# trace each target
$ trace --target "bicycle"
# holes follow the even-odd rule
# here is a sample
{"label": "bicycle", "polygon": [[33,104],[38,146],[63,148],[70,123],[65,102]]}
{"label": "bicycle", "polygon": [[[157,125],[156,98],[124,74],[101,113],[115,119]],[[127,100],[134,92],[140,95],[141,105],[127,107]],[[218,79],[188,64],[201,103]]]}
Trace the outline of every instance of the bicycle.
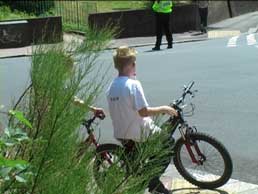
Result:
{"label": "bicycle", "polygon": [[[173,160],[175,167],[185,180],[203,189],[214,189],[224,185],[231,177],[233,169],[233,165],[231,157],[229,153],[222,143],[213,137],[204,133],[198,132],[196,127],[188,125],[187,121],[184,118],[184,109],[187,105],[185,102],[186,95],[190,95],[191,98],[195,97],[197,90],[193,91],[191,89],[195,82],[191,82],[187,87],[185,86],[181,97],[173,102],[171,106],[178,111],[178,117],[171,117],[164,123],[171,126],[171,139],[177,128],[182,136],[175,142],[173,150],[175,154]],[[101,181],[98,177],[104,171],[103,166],[107,168],[117,160],[120,160],[119,166],[127,171],[126,164],[117,154],[118,150],[123,150],[123,148],[116,144],[98,144],[94,135],[91,126],[96,118],[96,115],[92,118],[82,123],[86,128],[89,135],[85,142],[89,144],[93,143],[96,147],[96,156],[100,156],[94,160],[94,174],[96,182],[100,185]],[[192,110],[190,111],[192,116],[195,108],[193,104],[191,103]]]}

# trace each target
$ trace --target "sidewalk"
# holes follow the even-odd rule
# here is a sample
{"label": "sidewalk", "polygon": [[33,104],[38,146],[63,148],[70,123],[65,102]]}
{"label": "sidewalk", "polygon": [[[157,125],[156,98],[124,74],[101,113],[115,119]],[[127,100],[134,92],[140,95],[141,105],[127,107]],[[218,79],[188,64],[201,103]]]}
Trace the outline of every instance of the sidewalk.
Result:
{"label": "sidewalk", "polygon": [[[239,181],[234,179],[230,179],[227,184],[215,190],[206,190],[200,189],[184,180],[181,176],[177,171],[174,165],[169,165],[165,173],[162,177],[161,179],[167,188],[171,189],[172,193],[175,194],[257,194],[258,192],[258,185],[256,185],[244,182]],[[145,194],[150,194],[146,190]]]}
{"label": "sidewalk", "polygon": [[[111,44],[110,48],[115,48],[122,45],[135,46],[133,47],[148,46],[154,46],[156,38],[155,36],[151,37],[140,37],[132,38],[116,39],[111,41]],[[192,31],[194,32],[188,32],[177,34],[173,34],[173,43],[175,44],[187,42],[202,41],[207,39],[208,38],[208,34],[201,34],[203,33]],[[162,39],[163,39],[162,44],[167,44],[165,35]]]}
{"label": "sidewalk", "polygon": [[[191,32],[187,32],[178,34],[173,34],[173,43],[176,44],[188,42],[203,41],[208,39],[226,37],[235,36],[240,34],[240,31],[236,30],[211,30],[213,29],[209,30],[207,34],[200,33],[195,31]],[[151,37],[137,37],[129,38],[117,39],[111,40],[110,44],[108,48],[109,49],[113,49],[123,45],[126,45],[135,47],[150,46],[154,46],[156,38],[155,36]],[[34,46],[25,46],[27,47],[16,48],[4,49],[0,49],[0,58],[22,57],[27,56],[31,56],[32,52],[32,47]],[[80,35],[64,33],[63,40],[64,45],[68,45],[72,43],[74,41],[79,43],[83,41],[84,37]],[[162,44],[167,44],[165,36],[163,36],[163,39]]]}
{"label": "sidewalk", "polygon": [[[258,22],[257,24],[258,16],[258,12],[248,13],[243,15],[232,18],[227,19],[217,23],[208,26],[208,34],[202,34],[199,32],[189,32],[177,34],[173,34],[173,39],[175,44],[187,42],[199,41],[216,38],[228,37],[237,36],[244,32],[250,32],[248,33],[258,32]],[[109,49],[113,49],[119,46],[124,45],[132,46],[136,47],[145,46],[154,46],[155,41],[156,37],[137,37],[120,39],[116,39],[112,40]],[[32,52],[32,46],[25,47],[12,49],[0,49],[0,58],[16,57],[25,56],[30,56]],[[83,40],[83,36],[76,35],[72,34],[64,34],[64,44],[70,44],[72,40],[79,41],[79,42]],[[163,44],[166,44],[165,36],[163,36]]]}
{"label": "sidewalk", "polygon": [[[112,40],[108,48],[109,49],[113,49],[119,47],[117,46],[125,45],[137,47],[142,46],[147,46],[154,45],[155,43],[155,37],[135,37],[137,38],[132,38],[116,39]],[[206,40],[208,36],[206,35],[208,34],[202,34],[198,32],[185,32],[187,33],[175,34],[173,35],[174,41],[175,44],[179,43],[188,42],[199,41]],[[32,54],[32,46],[28,46],[26,47],[17,48],[5,49],[0,49],[0,58],[18,57],[29,56]],[[74,41],[78,41],[79,42],[83,41],[84,37],[79,35],[65,33],[63,39],[64,39],[64,43],[65,45],[69,44]],[[165,36],[163,36],[163,44],[165,44],[166,43]]]}

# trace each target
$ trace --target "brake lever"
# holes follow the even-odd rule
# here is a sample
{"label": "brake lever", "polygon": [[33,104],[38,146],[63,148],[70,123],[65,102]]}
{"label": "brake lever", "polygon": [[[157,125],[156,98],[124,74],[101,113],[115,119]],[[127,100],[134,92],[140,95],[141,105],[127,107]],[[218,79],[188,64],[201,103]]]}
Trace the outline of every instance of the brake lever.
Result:
{"label": "brake lever", "polygon": [[185,84],[183,87],[184,92],[187,88],[187,86]]}
{"label": "brake lever", "polygon": [[188,105],[186,104],[185,104],[180,107],[182,109],[183,109]]}
{"label": "brake lever", "polygon": [[195,93],[199,92],[197,91],[199,90],[193,90],[195,91],[191,92],[190,96],[191,94],[191,98],[194,98],[195,97]]}

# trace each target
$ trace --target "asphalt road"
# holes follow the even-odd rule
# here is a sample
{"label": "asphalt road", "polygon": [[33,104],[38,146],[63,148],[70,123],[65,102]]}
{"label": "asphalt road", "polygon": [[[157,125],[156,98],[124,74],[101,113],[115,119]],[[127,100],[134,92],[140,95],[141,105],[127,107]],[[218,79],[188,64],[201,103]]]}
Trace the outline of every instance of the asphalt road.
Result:
{"label": "asphalt road", "polygon": [[[137,78],[142,82],[148,102],[151,106],[167,104],[180,95],[182,90],[182,86],[193,80],[197,83],[193,86],[200,91],[193,101],[196,106],[195,116],[189,118],[189,123],[195,125],[200,131],[208,133],[220,140],[228,149],[232,156],[234,164],[234,171],[233,178],[258,184],[258,105],[257,101],[258,97],[258,44],[253,40],[258,38],[258,33],[251,36],[243,33],[240,37],[236,37],[232,39],[226,38],[198,42],[177,44],[170,50],[165,49],[157,52],[150,52],[151,47],[143,47],[137,48],[138,52],[137,63]],[[0,91],[0,104],[6,104],[10,103],[10,96],[17,96],[25,87],[28,82],[29,64],[29,58],[19,58],[15,59],[0,59],[0,70],[1,74],[0,79],[1,84]],[[114,141],[112,138],[112,130],[110,118],[109,117],[101,123],[101,142],[107,142]],[[102,67],[111,69],[106,75],[111,79],[117,74],[112,69],[112,51],[105,51],[101,57]],[[98,100],[97,105],[107,108],[104,93]]]}

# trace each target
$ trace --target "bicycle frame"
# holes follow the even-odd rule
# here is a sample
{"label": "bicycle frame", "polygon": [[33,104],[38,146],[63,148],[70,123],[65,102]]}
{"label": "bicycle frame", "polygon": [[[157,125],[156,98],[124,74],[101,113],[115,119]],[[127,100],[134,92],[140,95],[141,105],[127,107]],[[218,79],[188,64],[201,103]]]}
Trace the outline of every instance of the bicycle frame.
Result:
{"label": "bicycle frame", "polygon": [[87,130],[88,135],[89,135],[84,142],[87,146],[88,145],[94,144],[96,148],[100,145],[98,144],[95,136],[92,129],[91,128],[92,123],[93,123],[96,118],[95,115],[94,117],[88,120],[84,120],[82,123],[83,127],[84,125]]}
{"label": "bicycle frame", "polygon": [[[94,117],[88,120],[84,120],[82,123],[85,127],[87,130],[88,135],[89,135],[83,143],[87,145],[88,146],[92,145],[91,144],[95,145],[96,149],[98,148],[100,144],[97,141],[92,129],[91,128],[92,123],[94,122],[97,117],[95,115]],[[103,157],[111,164],[112,164],[112,162],[109,156],[111,155],[107,152],[104,152],[100,155]]]}

